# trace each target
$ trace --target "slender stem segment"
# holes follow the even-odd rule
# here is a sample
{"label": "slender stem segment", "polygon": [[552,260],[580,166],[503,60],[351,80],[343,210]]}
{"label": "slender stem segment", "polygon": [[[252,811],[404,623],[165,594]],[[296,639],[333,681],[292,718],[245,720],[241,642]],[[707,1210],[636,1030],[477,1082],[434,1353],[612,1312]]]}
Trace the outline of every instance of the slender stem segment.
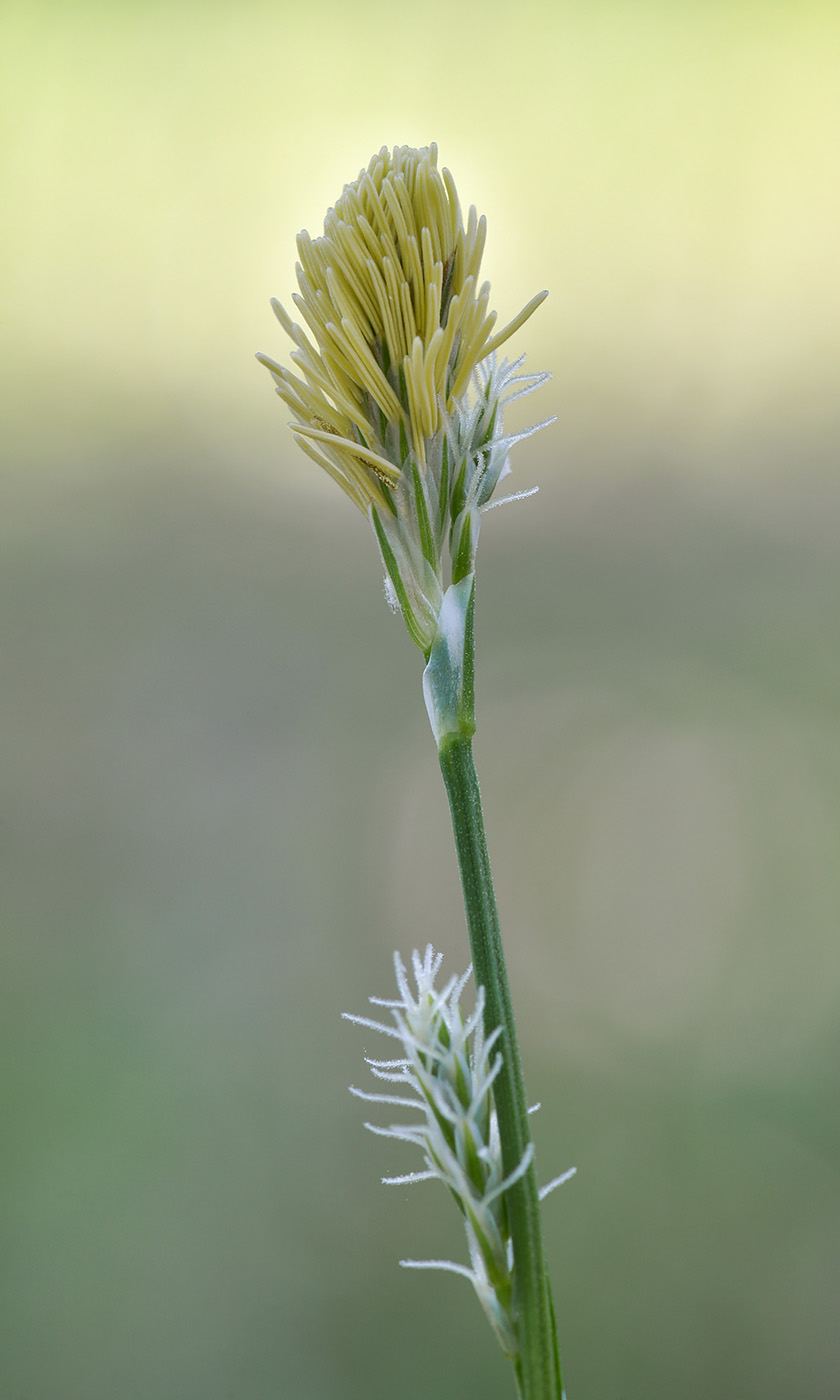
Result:
{"label": "slender stem segment", "polygon": [[[449,799],[466,911],[475,982],[485,989],[485,1033],[501,1026],[502,1067],[493,1087],[499,1127],[505,1175],[515,1171],[531,1140],[523,1076],[488,853],[480,793],[469,735],[449,733],[441,738],[439,749],[440,764]],[[542,1242],[539,1197],[533,1162],[525,1175],[507,1190],[506,1199],[514,1257],[514,1305],[520,1345],[516,1374],[523,1400],[564,1400],[550,1287]]]}

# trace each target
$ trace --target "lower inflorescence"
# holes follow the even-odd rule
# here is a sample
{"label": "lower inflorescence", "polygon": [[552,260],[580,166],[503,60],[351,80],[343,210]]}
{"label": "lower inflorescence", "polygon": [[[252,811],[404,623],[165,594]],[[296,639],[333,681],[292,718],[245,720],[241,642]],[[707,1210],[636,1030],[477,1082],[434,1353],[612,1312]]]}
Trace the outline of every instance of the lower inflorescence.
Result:
{"label": "lower inflorescence", "polygon": [[[365,1059],[375,1077],[403,1092],[366,1092],[352,1087],[357,1098],[419,1111],[418,1121],[385,1127],[366,1123],[371,1132],[417,1145],[423,1153],[424,1170],[382,1179],[387,1184],[409,1184],[437,1178],[449,1188],[462,1213],[467,1237],[470,1267],[447,1260],[400,1260],[403,1267],[448,1270],[469,1278],[505,1354],[515,1360],[519,1350],[514,1305],[514,1266],[505,1199],[506,1190],[528,1170],[534,1152],[530,1144],[514,1171],[504,1176],[493,1086],[503,1060],[497,1045],[501,1029],[485,1038],[483,1030],[484,990],[478,987],[474,1010],[466,1017],[459,1002],[471,970],[438,988],[434,985],[443,957],[428,945],[422,958],[415,950],[411,962],[416,991],[412,991],[403,961],[397,953],[394,958],[399,1000],[369,999],[392,1014],[393,1025],[345,1013],[347,1019],[400,1041],[402,1054],[392,1059]],[[541,1197],[569,1176],[569,1172],[542,1190]]]}

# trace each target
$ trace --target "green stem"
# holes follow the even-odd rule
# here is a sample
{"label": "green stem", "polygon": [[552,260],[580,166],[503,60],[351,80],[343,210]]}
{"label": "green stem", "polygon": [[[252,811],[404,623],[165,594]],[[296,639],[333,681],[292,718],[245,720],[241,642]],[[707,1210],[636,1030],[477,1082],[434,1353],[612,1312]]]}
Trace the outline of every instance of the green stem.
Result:
{"label": "green stem", "polygon": [[[471,738],[463,733],[448,733],[441,738],[439,748],[440,764],[449,799],[467,917],[475,983],[485,989],[485,1033],[501,1026],[502,1067],[493,1088],[499,1126],[504,1173],[514,1172],[531,1140],[524,1083],[489,859],[479,787],[472,754]],[[563,1395],[549,1278],[544,1256],[536,1175],[533,1163],[525,1175],[507,1190],[506,1200],[514,1257],[514,1305],[520,1345],[516,1366],[518,1382],[523,1400],[561,1400]]]}

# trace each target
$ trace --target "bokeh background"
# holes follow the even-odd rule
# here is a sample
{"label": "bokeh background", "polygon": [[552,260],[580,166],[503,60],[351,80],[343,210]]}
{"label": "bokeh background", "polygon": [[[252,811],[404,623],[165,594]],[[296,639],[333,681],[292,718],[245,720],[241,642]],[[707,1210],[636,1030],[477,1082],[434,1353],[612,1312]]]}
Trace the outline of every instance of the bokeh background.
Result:
{"label": "bokeh background", "polygon": [[416,1400],[511,1395],[510,1378],[464,1281],[398,1271],[401,1256],[464,1255],[458,1219],[438,1187],[385,1191],[378,1178],[412,1163],[367,1134],[346,1088],[374,1044],[338,1016],[391,989],[390,951],[436,942],[454,972],[468,960],[446,809],[420,694],[420,658],[384,605],[376,549],[363,520],[292,444],[255,350],[285,353],[267,298],[292,290],[297,229],[319,230],[325,208],[381,144],[437,142],[465,201],[489,216],[486,268],[503,321],[544,285],[552,296],[516,344],[555,379],[516,421],[556,412],[558,424],[518,450],[515,482],[540,496],[487,518],[481,549],[478,754],[531,1095],[543,1178],[576,1164],[579,1175],[545,1206],[570,1400],[831,1400],[840,1385],[840,772],[838,610],[840,282],[840,11],[808,0],[634,0],[306,4],[7,0],[0,19],[2,146],[2,791],[0,911],[0,1395],[5,1400]]}

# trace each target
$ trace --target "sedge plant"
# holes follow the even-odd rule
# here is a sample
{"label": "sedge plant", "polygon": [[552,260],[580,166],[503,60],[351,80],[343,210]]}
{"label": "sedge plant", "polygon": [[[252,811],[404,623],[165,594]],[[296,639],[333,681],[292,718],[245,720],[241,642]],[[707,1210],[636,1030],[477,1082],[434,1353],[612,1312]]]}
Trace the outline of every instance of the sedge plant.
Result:
{"label": "sedge plant", "polygon": [[482,517],[501,501],[496,490],[510,470],[510,448],[546,423],[515,434],[504,433],[505,407],[544,384],[549,375],[523,372],[524,355],[512,361],[498,355],[547,295],[538,293],[509,324],[497,332],[489,285],[478,280],[487,225],[471,206],[465,224],[454,181],[430,148],[382,148],[326,214],[323,236],[298,235],[297,291],[292,298],[303,325],[273,299],[273,310],[292,344],[291,367],[260,354],[292,416],[291,428],[302,449],[337,482],[370,523],[380,551],[388,597],[424,658],[423,693],[449,802],[464,899],[477,999],[470,1014],[460,1004],[469,973],[436,986],[441,957],[430,947],[412,957],[412,979],[396,955],[397,1000],[370,999],[389,1013],[389,1021],[349,1017],[398,1041],[395,1057],[367,1062],[386,1090],[357,1095],[411,1111],[411,1122],[371,1130],[415,1144],[422,1151],[423,1169],[385,1181],[404,1183],[440,1178],[459,1205],[466,1231],[470,1266],[443,1260],[402,1260],[407,1267],[445,1268],[469,1277],[504,1353],[512,1360],[520,1400],[564,1400],[555,1318],[541,1229],[540,1200],[569,1173],[538,1189],[524,1081],[473,756],[475,563]]}

